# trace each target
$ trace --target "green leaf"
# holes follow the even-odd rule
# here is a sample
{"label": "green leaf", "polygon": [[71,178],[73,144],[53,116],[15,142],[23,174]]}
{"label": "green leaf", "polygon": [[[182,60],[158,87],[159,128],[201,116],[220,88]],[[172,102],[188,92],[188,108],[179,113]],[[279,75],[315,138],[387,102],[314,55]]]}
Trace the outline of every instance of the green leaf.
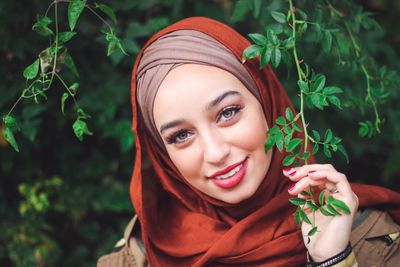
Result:
{"label": "green leaf", "polygon": [[319,209],[323,215],[328,216],[335,216],[335,215],[327,210],[323,207],[319,207]]}
{"label": "green leaf", "polygon": [[346,150],[345,149],[343,145],[338,145],[338,151],[339,151],[343,154],[345,158],[347,163],[349,163],[349,157]]}
{"label": "green leaf", "polygon": [[73,31],[80,16],[86,4],[86,0],[70,0],[68,7],[68,19],[70,30]]}
{"label": "green leaf", "polygon": [[312,130],[314,137],[314,139],[318,142],[321,140],[320,135],[317,131],[313,130]]}
{"label": "green leaf", "polygon": [[79,83],[75,82],[69,87],[69,91],[70,90],[75,94],[77,90],[79,87]]}
{"label": "green leaf", "polygon": [[274,19],[279,23],[286,23],[286,17],[284,13],[280,12],[273,11],[272,10],[271,15],[273,18]]}
{"label": "green leaf", "polygon": [[325,134],[325,143],[329,143],[332,139],[333,138],[333,134],[331,129],[327,129],[327,130]]}
{"label": "green leaf", "polygon": [[291,140],[286,148],[286,151],[290,152],[294,150],[298,145],[300,145],[303,140],[304,139],[298,138],[293,139]]}
{"label": "green leaf", "polygon": [[323,50],[325,53],[329,53],[331,49],[332,45],[332,34],[328,31],[324,31],[322,43],[322,46]]}
{"label": "green leaf", "polygon": [[294,219],[297,225],[300,226],[301,224],[301,222],[299,212],[295,212],[294,214],[293,212]]}
{"label": "green leaf", "polygon": [[329,149],[329,145],[325,144],[324,143],[323,150],[326,157],[330,158],[332,157],[331,153]]}
{"label": "green leaf", "polygon": [[253,0],[253,4],[252,6],[253,12],[253,16],[254,18],[258,18],[258,17],[260,13],[262,0]]}
{"label": "green leaf", "polygon": [[300,32],[304,33],[307,29],[308,28],[308,24],[306,23],[304,23],[300,25]]}
{"label": "green leaf", "polygon": [[302,132],[302,130],[301,126],[296,123],[293,123],[292,126],[294,130],[295,128],[295,131],[300,132]]}
{"label": "green leaf", "polygon": [[117,20],[114,12],[110,7],[104,4],[101,4],[95,3],[95,7],[100,9],[102,11],[110,18],[111,18],[115,25],[116,23],[117,25]]}
{"label": "green leaf", "polygon": [[343,93],[343,90],[341,88],[334,86],[328,86],[323,89],[323,93],[326,95],[331,95],[337,93]]}
{"label": "green leaf", "polygon": [[87,126],[86,122],[80,119],[77,119],[74,123],[72,127],[73,127],[73,130],[77,138],[81,141],[83,140],[83,136],[84,134],[89,135],[93,135],[93,133],[89,131],[88,127]]}
{"label": "green leaf", "polygon": [[284,159],[282,163],[284,166],[288,166],[292,165],[295,159],[295,156],[291,155],[287,155]]}
{"label": "green leaf", "polygon": [[281,52],[279,48],[277,46],[276,48],[272,50],[271,60],[272,64],[275,68],[279,66],[281,59]]}
{"label": "green leaf", "polygon": [[299,193],[302,195],[305,196],[312,196],[310,193],[305,190]]}
{"label": "green leaf", "polygon": [[308,160],[311,155],[311,153],[307,151],[303,153],[300,158],[306,161]]}
{"label": "green leaf", "polygon": [[275,144],[276,139],[275,136],[271,136],[271,135],[265,140],[264,144],[264,148],[266,152],[267,151],[271,149]]}
{"label": "green leaf", "polygon": [[7,116],[3,117],[3,121],[6,127],[11,129],[12,130],[19,130],[19,127],[17,121],[14,117],[10,115],[5,115]]}
{"label": "green leaf", "polygon": [[363,137],[367,136],[370,130],[369,127],[368,123],[362,122],[359,123],[360,127],[358,131],[359,136]]}
{"label": "green leaf", "polygon": [[280,130],[279,126],[275,125],[273,127],[269,129],[267,133],[270,135],[276,135],[276,133],[280,131]]}
{"label": "green leaf", "polygon": [[334,105],[340,109],[342,109],[341,104],[341,102],[339,98],[333,95],[329,96],[328,97],[329,101]]}
{"label": "green leaf", "polygon": [[306,203],[309,208],[315,211],[318,210],[319,207],[316,205],[311,201],[307,201]]}
{"label": "green leaf", "polygon": [[242,58],[242,62],[243,64],[246,60],[247,59],[251,59],[257,57],[260,53],[260,47],[257,45],[250,45],[243,51]]}
{"label": "green leaf", "polygon": [[5,127],[2,132],[5,139],[14,149],[15,151],[19,152],[19,148],[17,143],[16,142],[14,135],[11,129],[7,127]]}
{"label": "green leaf", "polygon": [[323,108],[320,101],[320,95],[316,93],[313,93],[311,96],[311,101],[314,106],[322,110]]}
{"label": "green leaf", "polygon": [[325,75],[321,74],[317,74],[319,75],[316,75],[315,80],[313,84],[312,89],[313,91],[317,92],[321,91],[324,87],[326,79]]}
{"label": "green leaf", "polygon": [[49,17],[45,16],[39,16],[37,22],[32,26],[32,30],[36,31],[39,34],[43,36],[49,36],[54,34],[53,32],[49,27],[48,29],[48,25],[52,23],[52,21]]}
{"label": "green leaf", "polygon": [[303,221],[309,224],[311,224],[311,222],[304,211],[300,209],[299,211],[300,217]]}
{"label": "green leaf", "polygon": [[276,138],[276,144],[279,151],[282,152],[284,143],[284,139],[283,134],[280,130],[278,133],[277,131]]}
{"label": "green leaf", "polygon": [[267,38],[272,45],[276,47],[279,45],[279,41],[276,35],[273,31],[274,30],[269,29],[267,32]]}
{"label": "green leaf", "polygon": [[324,206],[325,204],[325,192],[327,191],[323,190],[322,190],[319,195],[318,201],[319,201],[320,206]]}
{"label": "green leaf", "polygon": [[277,23],[270,23],[272,24],[268,24],[265,28],[265,32],[268,32],[268,30],[272,30],[275,34],[281,34],[283,31],[283,26],[281,24]]}
{"label": "green leaf", "polygon": [[261,62],[260,60],[261,67],[260,65],[261,68],[265,66],[267,64],[268,64],[271,58],[272,50],[269,46],[262,48],[261,58]]}
{"label": "green leaf", "polygon": [[72,57],[71,56],[67,51],[65,58],[64,59],[64,63],[67,67],[75,76],[79,78],[79,74],[75,64]]}
{"label": "green leaf", "polygon": [[84,112],[85,111],[81,108],[79,108],[77,109],[78,119],[83,119],[90,118],[90,115]]}
{"label": "green leaf", "polygon": [[335,215],[341,215],[331,204],[327,204],[326,206],[329,212],[330,212]]}
{"label": "green leaf", "polygon": [[65,43],[67,42],[77,34],[77,32],[62,32],[58,34],[58,38],[59,42]]}
{"label": "green leaf", "polygon": [[313,147],[312,153],[315,155],[315,153],[316,155],[319,149],[319,144],[317,143],[315,143]]}
{"label": "green leaf", "polygon": [[246,14],[250,9],[251,8],[250,3],[248,0],[238,0],[235,4],[231,18],[231,19],[233,22],[237,22],[243,20]]}
{"label": "green leaf", "polygon": [[295,44],[295,40],[291,35],[290,37],[284,40],[282,44],[283,44],[284,48],[289,49],[293,48]]}
{"label": "green leaf", "polygon": [[266,44],[267,43],[267,39],[264,35],[257,33],[252,33],[248,34],[248,35],[255,44],[262,46]]}
{"label": "green leaf", "polygon": [[294,116],[292,110],[288,107],[287,107],[285,111],[285,115],[287,120],[291,122],[292,120],[293,122]]}
{"label": "green leaf", "polygon": [[286,121],[284,117],[281,116],[277,118],[275,122],[277,123],[275,124],[281,125],[285,125],[286,123]]}
{"label": "green leaf", "polygon": [[338,199],[334,199],[331,203],[333,206],[343,211],[348,214],[352,213],[351,212],[348,206],[342,201]]}
{"label": "green leaf", "polygon": [[297,206],[301,206],[305,204],[306,202],[307,201],[301,198],[289,198],[289,202],[290,202],[295,205]]}
{"label": "green leaf", "polygon": [[27,67],[25,69],[23,72],[23,76],[27,79],[34,79],[38,74],[39,70],[39,66],[40,60],[38,59],[36,59],[34,63],[33,63]]}
{"label": "green leaf", "polygon": [[309,236],[313,236],[316,232],[317,234],[318,228],[317,226],[316,226],[312,228],[311,228],[307,235]]}
{"label": "green leaf", "polygon": [[63,115],[64,113],[65,100],[66,101],[68,99],[69,95],[68,93],[63,93],[62,97],[61,98],[61,108]]}

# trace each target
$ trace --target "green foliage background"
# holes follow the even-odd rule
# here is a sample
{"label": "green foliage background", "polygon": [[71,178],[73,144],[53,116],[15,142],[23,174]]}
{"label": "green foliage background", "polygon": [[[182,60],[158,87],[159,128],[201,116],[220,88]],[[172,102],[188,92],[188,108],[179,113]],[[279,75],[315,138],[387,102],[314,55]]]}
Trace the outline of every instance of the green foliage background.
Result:
{"label": "green foliage background", "polygon": [[[0,266],[94,266],[97,258],[110,250],[121,237],[126,224],[134,213],[129,197],[129,183],[134,157],[134,140],[131,132],[130,77],[135,56],[146,40],[158,30],[182,18],[190,16],[206,16],[228,23],[243,34],[262,31],[264,26],[275,22],[270,15],[270,10],[287,11],[287,2],[279,0],[263,1],[260,9],[256,8],[262,1],[230,1],[224,0],[204,1],[120,0],[116,1],[102,1],[114,9],[118,18],[118,34],[130,56],[126,57],[119,51],[107,58],[107,45],[101,33],[103,25],[91,14],[85,11],[77,23],[78,35],[71,40],[68,47],[80,74],[80,87],[77,97],[80,106],[93,117],[86,121],[94,135],[85,137],[82,143],[75,137],[71,126],[75,118],[75,111],[71,104],[66,104],[64,116],[60,110],[60,97],[64,93],[62,85],[56,82],[47,94],[48,100],[37,104],[32,101],[21,101],[14,113],[20,123],[21,132],[16,134],[20,149],[17,154],[0,136]],[[306,112],[314,128],[323,130],[329,127],[342,139],[350,157],[350,164],[346,164],[340,156],[336,156],[330,161],[352,181],[384,185],[400,192],[399,182],[400,166],[397,162],[400,155],[400,124],[399,93],[398,84],[390,89],[391,97],[380,106],[381,115],[386,119],[381,134],[369,140],[358,136],[358,121],[364,120],[360,106],[352,105],[351,101],[344,102],[345,110],[331,109],[326,113],[314,109]],[[50,1],[31,0],[27,1],[0,1],[0,72],[0,115],[6,114],[25,85],[22,71],[37,58],[37,54],[48,45],[46,39],[39,36],[31,30],[38,13],[44,13]],[[374,56],[378,63],[395,71],[394,80],[398,79],[400,38],[399,28],[395,27],[400,9],[399,1],[380,0],[376,1],[362,1],[363,10],[372,11],[383,31],[361,29],[358,37],[364,52]],[[323,53],[320,44],[309,40],[301,43],[298,48],[302,57],[316,70],[325,74],[329,83],[343,88],[348,100],[355,88],[365,88],[365,83],[360,73],[339,63],[337,55]],[[276,71],[294,102],[298,105],[295,71],[282,64]],[[67,30],[66,6],[60,3],[60,27]],[[306,4],[304,12],[312,14],[312,6]],[[73,76],[66,71],[66,80],[73,81]],[[299,6],[308,1],[296,1]],[[368,108],[363,116],[370,116]],[[326,158],[320,158],[320,162],[327,162]]]}

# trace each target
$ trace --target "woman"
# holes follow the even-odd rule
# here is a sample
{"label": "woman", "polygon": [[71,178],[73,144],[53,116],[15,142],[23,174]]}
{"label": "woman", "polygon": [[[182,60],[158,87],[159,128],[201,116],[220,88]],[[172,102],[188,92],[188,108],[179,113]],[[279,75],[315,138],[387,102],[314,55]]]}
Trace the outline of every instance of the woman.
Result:
{"label": "woman", "polygon": [[[312,266],[356,266],[356,257],[360,266],[376,247],[366,243],[370,233],[389,236],[391,243],[387,249],[369,261],[385,262],[389,265],[399,260],[398,241],[395,234],[399,232],[400,210],[400,194],[379,187],[349,184],[345,175],[339,173],[330,165],[313,164],[283,170],[281,163],[285,155],[276,150],[264,151],[265,132],[288,106],[294,108],[269,66],[259,71],[257,59],[241,65],[240,60],[242,52],[249,44],[247,40],[228,26],[211,19],[196,17],[180,21],[155,34],[147,43],[137,58],[132,77],[133,128],[136,138],[136,157],[131,186],[131,195],[137,215],[127,228],[123,241],[113,253],[100,259],[97,266],[139,266],[148,264],[154,266],[303,266],[308,262]],[[308,244],[302,238],[308,231],[306,224],[299,230],[292,217],[294,209],[288,198],[298,194],[310,185],[326,189],[336,198],[345,201],[352,211],[350,215],[330,217],[316,215],[316,222],[320,230]],[[354,218],[359,208],[363,211],[357,227]],[[382,211],[366,209],[377,205]]]}

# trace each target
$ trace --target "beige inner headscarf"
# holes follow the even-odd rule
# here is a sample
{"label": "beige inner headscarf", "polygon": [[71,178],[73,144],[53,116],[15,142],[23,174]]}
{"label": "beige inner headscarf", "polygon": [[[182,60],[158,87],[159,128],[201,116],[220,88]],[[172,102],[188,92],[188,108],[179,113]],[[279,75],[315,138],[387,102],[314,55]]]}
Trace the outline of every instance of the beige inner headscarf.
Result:
{"label": "beige inner headscarf", "polygon": [[261,103],[261,99],[255,83],[245,68],[229,49],[210,36],[201,32],[193,30],[178,30],[162,36],[146,48],[139,64],[137,72],[137,100],[146,126],[157,142],[162,148],[164,146],[155,124],[153,114],[154,101],[159,87],[166,76],[172,69],[183,64],[200,64],[214,66],[225,70],[231,73],[238,78]]}

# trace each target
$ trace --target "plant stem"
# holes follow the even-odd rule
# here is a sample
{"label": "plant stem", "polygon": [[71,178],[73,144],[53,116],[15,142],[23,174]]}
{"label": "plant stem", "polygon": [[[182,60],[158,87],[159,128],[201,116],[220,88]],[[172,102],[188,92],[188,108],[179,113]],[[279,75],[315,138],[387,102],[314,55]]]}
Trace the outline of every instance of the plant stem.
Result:
{"label": "plant stem", "polygon": [[[380,128],[379,128],[381,121],[380,119],[376,101],[373,98],[371,92],[371,75],[369,74],[364,62],[360,62],[359,65],[360,63],[361,68],[366,80],[367,86],[367,93],[366,100],[370,102],[374,111],[375,117],[375,128],[378,133],[380,133]],[[361,55],[360,54],[360,50],[361,50],[356,41],[354,35],[353,35],[349,26],[347,22],[344,23],[344,24],[352,42],[352,43],[356,56],[357,59],[360,59]]]}
{"label": "plant stem", "polygon": [[[289,0],[289,6],[292,13],[291,12],[292,24],[292,36],[294,40],[294,45],[292,49],[298,75],[298,77],[300,81],[304,81],[305,77],[303,76],[305,76],[300,66],[296,45],[296,25],[297,21],[295,15],[295,13],[293,7],[293,1]],[[304,135],[304,152],[308,151],[307,150],[308,142],[308,136],[307,125],[305,121],[304,110],[304,95],[301,89],[300,92],[300,115],[303,127]],[[305,164],[307,164],[307,160],[305,160]]]}

